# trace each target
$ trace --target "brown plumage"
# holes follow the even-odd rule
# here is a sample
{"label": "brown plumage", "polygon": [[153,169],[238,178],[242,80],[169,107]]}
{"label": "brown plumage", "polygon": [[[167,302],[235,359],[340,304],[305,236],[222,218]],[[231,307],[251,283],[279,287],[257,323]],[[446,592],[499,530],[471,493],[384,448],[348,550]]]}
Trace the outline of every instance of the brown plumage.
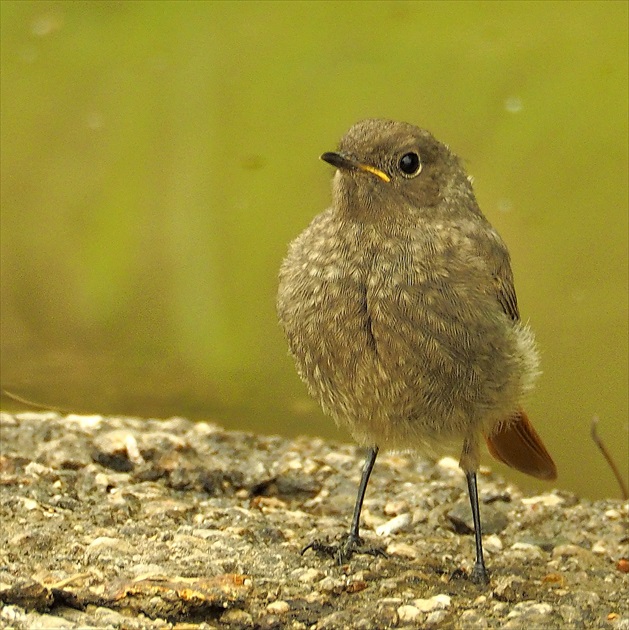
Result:
{"label": "brown plumage", "polygon": [[[371,119],[355,124],[340,142],[338,152],[324,154],[321,158],[338,168],[334,177],[332,206],[316,218],[292,244],[281,268],[277,308],[299,374],[322,407],[369,451],[349,538],[335,554],[342,562],[359,548],[358,523],[363,494],[379,448],[440,451],[446,445],[462,444],[460,463],[466,473],[477,533],[477,560],[472,578],[481,582],[487,579],[482,555],[475,474],[479,464],[479,437],[484,435],[492,454],[503,462],[531,475],[549,480],[556,476],[554,463],[520,407],[537,374],[538,358],[531,332],[520,320],[509,257],[505,244],[480,211],[471,186],[458,158],[428,132],[405,123]],[[316,549],[331,549],[317,542]]]}
{"label": "brown plumage", "polygon": [[488,449],[493,457],[514,469],[542,480],[554,480],[558,476],[554,462],[524,411],[520,410],[509,420],[496,426],[491,433],[485,436]]}

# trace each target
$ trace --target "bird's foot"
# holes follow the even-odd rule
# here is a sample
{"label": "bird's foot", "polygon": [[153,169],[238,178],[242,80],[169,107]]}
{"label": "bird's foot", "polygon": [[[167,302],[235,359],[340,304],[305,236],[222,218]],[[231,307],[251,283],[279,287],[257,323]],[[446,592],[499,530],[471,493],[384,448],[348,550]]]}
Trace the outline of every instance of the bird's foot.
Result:
{"label": "bird's foot", "polygon": [[387,557],[387,555],[382,548],[374,546],[367,546],[360,537],[351,533],[346,535],[337,543],[330,543],[319,540],[315,540],[304,547],[301,551],[302,556],[309,548],[314,551],[334,558],[338,565],[342,565],[348,562],[354,553],[376,556]]}
{"label": "bird's foot", "polygon": [[464,569],[456,569],[450,576],[450,580],[457,580],[461,579],[468,580],[479,585],[485,585],[489,583],[489,574],[484,565],[476,563],[471,573],[469,575]]}
{"label": "bird's foot", "polygon": [[470,579],[473,583],[481,585],[485,585],[489,583],[489,574],[485,568],[484,564],[479,563],[475,563],[474,567],[470,575]]}

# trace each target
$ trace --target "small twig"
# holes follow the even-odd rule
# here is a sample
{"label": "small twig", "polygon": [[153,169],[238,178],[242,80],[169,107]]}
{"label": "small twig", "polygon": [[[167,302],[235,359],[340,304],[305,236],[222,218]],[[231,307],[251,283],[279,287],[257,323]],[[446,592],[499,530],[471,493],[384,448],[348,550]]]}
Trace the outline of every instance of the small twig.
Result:
{"label": "small twig", "polygon": [[46,584],[47,588],[52,589],[62,589],[73,582],[90,577],[92,575],[89,573],[77,573],[66,578],[53,584]]}
{"label": "small twig", "polygon": [[607,448],[600,437],[597,432],[597,425],[599,420],[598,416],[594,416],[591,425],[591,436],[593,440],[606,460],[614,475],[620,487],[623,500],[627,500],[629,497],[629,492],[617,466]]}
{"label": "small twig", "polygon": [[54,411],[66,414],[70,412],[62,408],[57,407],[50,405],[43,404],[31,401],[18,395],[11,392],[5,389],[2,389],[2,394],[8,398],[14,401],[28,406],[32,408],[37,409],[49,411]]}

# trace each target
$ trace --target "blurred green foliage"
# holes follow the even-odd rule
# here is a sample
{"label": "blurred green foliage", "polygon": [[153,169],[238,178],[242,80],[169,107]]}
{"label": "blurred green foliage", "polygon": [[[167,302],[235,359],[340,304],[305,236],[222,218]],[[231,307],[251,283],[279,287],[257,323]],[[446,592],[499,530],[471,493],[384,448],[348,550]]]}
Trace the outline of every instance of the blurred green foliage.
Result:
{"label": "blurred green foliage", "polygon": [[522,313],[534,327],[542,349],[544,374],[530,404],[530,414],[557,457],[563,486],[591,496],[616,495],[615,483],[588,437],[591,416],[600,415],[600,429],[627,474],[627,63],[627,2],[6,2],[1,10],[1,241],[2,387],[26,398],[74,410],[161,416],[179,414],[219,421],[229,427],[290,434],[307,433],[343,437],[308,398],[294,371],[275,320],[276,272],[288,242],[329,202],[330,169],[317,160],[355,120],[373,115],[401,119],[427,127],[465,159],[484,210],[511,247]]}

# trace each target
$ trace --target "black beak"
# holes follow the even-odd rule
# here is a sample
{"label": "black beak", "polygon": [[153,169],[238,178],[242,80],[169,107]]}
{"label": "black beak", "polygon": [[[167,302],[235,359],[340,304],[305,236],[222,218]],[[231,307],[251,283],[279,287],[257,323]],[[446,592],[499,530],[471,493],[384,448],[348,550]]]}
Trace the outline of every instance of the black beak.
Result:
{"label": "black beak", "polygon": [[351,158],[346,157],[336,152],[327,152],[322,154],[320,159],[334,166],[339,169],[352,170],[359,170],[364,172],[368,172],[376,176],[386,182],[390,182],[390,177],[381,170],[373,166],[359,162]]}
{"label": "black beak", "polygon": [[320,156],[320,159],[340,169],[357,169],[359,164],[355,161],[345,157],[339,153],[331,152],[326,152]]}

